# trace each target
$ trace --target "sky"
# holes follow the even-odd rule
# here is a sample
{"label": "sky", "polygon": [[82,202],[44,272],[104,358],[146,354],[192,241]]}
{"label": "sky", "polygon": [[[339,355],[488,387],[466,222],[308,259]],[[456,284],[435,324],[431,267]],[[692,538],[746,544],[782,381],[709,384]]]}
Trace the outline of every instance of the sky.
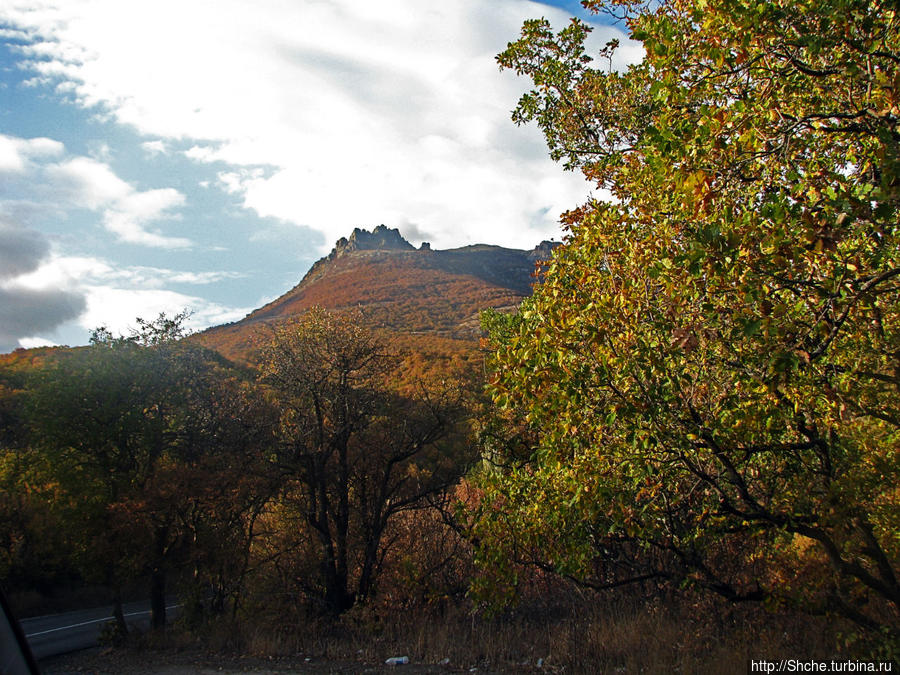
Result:
{"label": "sky", "polygon": [[95,327],[126,335],[137,319],[189,310],[191,330],[237,320],[296,285],[313,263],[356,227],[395,226],[414,245],[427,240],[437,250],[481,242],[524,249],[560,235],[559,215],[592,196],[591,185],[549,160],[539,129],[513,125],[509,114],[529,83],[498,67],[494,57],[518,36],[523,20],[545,16],[559,30],[574,14],[596,25],[591,40],[598,46],[615,37],[622,41],[615,67],[641,59],[641,47],[625,38],[622,27],[606,25],[569,0],[254,0],[0,0],[0,352],[53,344],[84,345]]}

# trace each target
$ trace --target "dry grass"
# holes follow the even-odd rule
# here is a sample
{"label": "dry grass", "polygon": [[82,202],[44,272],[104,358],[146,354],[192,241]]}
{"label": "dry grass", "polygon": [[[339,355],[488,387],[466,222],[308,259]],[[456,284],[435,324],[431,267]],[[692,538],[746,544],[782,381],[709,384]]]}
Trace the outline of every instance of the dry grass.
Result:
{"label": "dry grass", "polygon": [[749,659],[833,658],[839,655],[837,623],[820,618],[771,615],[759,606],[735,607],[709,600],[701,603],[686,597],[670,598],[666,602],[629,597],[601,598],[573,593],[570,587],[567,592],[525,601],[516,608],[492,617],[464,605],[419,607],[402,612],[386,612],[373,607],[355,609],[337,620],[306,616],[299,608],[235,622],[223,621],[210,625],[200,639],[206,648],[216,652],[266,657],[381,663],[390,656],[406,655],[417,664],[445,664],[445,669],[477,669],[481,672],[562,672],[571,673],[636,672],[724,673],[747,672]]}

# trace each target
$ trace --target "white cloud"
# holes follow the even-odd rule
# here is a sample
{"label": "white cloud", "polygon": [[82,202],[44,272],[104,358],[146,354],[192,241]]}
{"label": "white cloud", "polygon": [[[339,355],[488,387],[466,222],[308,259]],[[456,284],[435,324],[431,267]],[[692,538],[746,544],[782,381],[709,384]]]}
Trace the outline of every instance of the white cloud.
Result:
{"label": "white cloud", "polygon": [[161,140],[155,140],[151,141],[142,142],[141,144],[142,149],[150,155],[153,156],[166,153],[168,150],[167,144]]}
{"label": "white cloud", "polygon": [[48,161],[56,158],[64,152],[63,144],[45,138],[23,139],[0,135],[0,169],[19,179],[14,188],[10,183],[6,190],[0,187],[0,213],[8,212],[28,201],[35,205],[64,212],[74,209],[86,209],[100,214],[99,222],[119,240],[130,243],[161,248],[185,248],[191,246],[190,238],[164,235],[150,228],[159,221],[178,219],[173,211],[185,204],[185,196],[171,187],[141,191],[118,176],[108,164],[93,158],[81,156],[70,157],[57,162]]}
{"label": "white cloud", "polygon": [[49,347],[58,346],[58,343],[39,337],[25,337],[19,339],[18,343],[20,347],[27,349],[42,347]]}
{"label": "white cloud", "polygon": [[11,40],[28,40],[29,36],[28,33],[19,30],[3,28],[4,29],[0,29],[0,39]]}
{"label": "white cloud", "polygon": [[39,268],[16,277],[16,284],[23,288],[40,289],[55,287],[67,287],[83,285],[103,285],[130,288],[146,288],[157,290],[171,284],[200,285],[213,284],[226,279],[233,279],[245,276],[241,273],[226,271],[198,272],[175,270],[167,268],[144,266],[114,266],[110,261],[95,257],[77,256],[68,256],[53,254]]}
{"label": "white cloud", "polygon": [[132,191],[114,203],[104,214],[104,224],[108,230],[118,235],[122,241],[164,248],[185,248],[191,246],[191,242],[188,238],[164,236],[144,229],[147,223],[166,217],[171,209],[183,205],[185,201],[184,195],[173,189],[167,188],[142,192]]}
{"label": "white cloud", "polygon": [[163,289],[122,288],[103,286],[87,286],[87,308],[79,319],[79,324],[88,331],[103,325],[115,334],[128,334],[136,325],[136,318],[152,319],[163,313],[171,316],[185,309],[192,312],[186,326],[194,332],[211,326],[244,318],[253,308],[232,308],[197,297]]}
{"label": "white cloud", "polygon": [[65,149],[62,143],[46,138],[23,139],[0,134],[0,173],[20,173],[31,167],[33,159],[37,158],[58,156]]}
{"label": "white cloud", "polygon": [[47,166],[44,172],[45,177],[75,206],[95,210],[99,210],[128,196],[134,189],[116,175],[108,165],[88,157],[77,157],[61,163]]}
{"label": "white cloud", "polygon": [[216,148],[209,146],[202,146],[196,145],[184,151],[184,155],[191,159],[203,162],[215,161],[217,150]]}
{"label": "white cloud", "polygon": [[[14,284],[0,285],[0,299],[5,290],[27,298],[53,293],[55,289],[70,289],[71,293],[82,299],[78,313],[67,318],[74,319],[85,333],[100,326],[105,326],[115,333],[127,334],[135,325],[136,317],[154,318],[162,312],[172,315],[187,308],[193,313],[187,326],[193,330],[200,330],[219,323],[240,319],[254,309],[249,307],[235,308],[216,303],[195,295],[174,291],[165,287],[174,284],[204,285],[241,275],[229,271],[207,272],[186,272],[162,268],[139,266],[117,267],[107,260],[91,257],[65,256],[53,254],[38,269],[16,278]],[[18,346],[33,346],[40,340],[54,342],[45,335],[30,334],[18,338]],[[0,330],[0,347],[10,347],[8,337]],[[59,327],[40,324],[40,328],[49,329]]]}
{"label": "white cloud", "polygon": [[16,278],[15,283],[19,287],[35,290],[51,288],[75,287],[80,286],[87,279],[99,280],[108,279],[116,274],[115,270],[109,263],[98,258],[71,256],[62,256],[58,254],[52,254],[38,268],[27,274],[23,274]]}
{"label": "white cloud", "polygon": [[[323,231],[327,246],[354,226],[415,222],[438,248],[479,241],[525,247],[557,232],[558,213],[583,201],[591,188],[577,175],[565,175],[548,160],[537,129],[513,129],[508,113],[527,84],[497,69],[493,56],[518,35],[522,20],[545,14],[560,28],[568,19],[561,10],[523,0],[457,0],[447,3],[423,3],[419,0],[320,0],[303,2],[212,0],[123,3],[118,0],[72,0],[58,5],[28,1],[0,11],[7,24],[40,37],[22,49],[38,79],[63,85],[67,96],[159,140],[144,144],[153,153],[165,142],[190,140],[194,145],[185,154],[196,161],[232,164],[219,175],[224,187],[257,213]],[[183,241],[147,232],[141,219],[120,220],[115,210],[105,221],[120,237],[150,245],[184,245]],[[624,46],[616,63],[640,58],[640,50],[613,28],[598,28],[595,44],[617,36]]]}

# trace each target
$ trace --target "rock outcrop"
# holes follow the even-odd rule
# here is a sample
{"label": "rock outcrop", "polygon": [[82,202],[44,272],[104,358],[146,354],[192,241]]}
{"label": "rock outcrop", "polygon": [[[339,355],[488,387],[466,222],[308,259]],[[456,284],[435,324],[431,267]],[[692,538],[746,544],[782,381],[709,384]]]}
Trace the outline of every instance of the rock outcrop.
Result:
{"label": "rock outcrop", "polygon": [[362,251],[412,251],[417,249],[400,234],[398,228],[387,228],[384,224],[376,226],[371,232],[355,227],[349,238],[345,237],[338,239],[330,253],[313,264],[302,281],[315,279],[333,262],[349,254]]}
{"label": "rock outcrop", "polygon": [[349,252],[368,250],[414,250],[414,246],[402,236],[397,228],[388,228],[383,224],[375,227],[372,232],[358,228],[355,228],[349,238],[340,238],[329,256],[330,258],[337,257]]}
{"label": "rock outcrop", "polygon": [[547,260],[551,257],[554,250],[561,245],[561,242],[551,241],[544,240],[529,253],[528,256],[529,260],[536,262]]}

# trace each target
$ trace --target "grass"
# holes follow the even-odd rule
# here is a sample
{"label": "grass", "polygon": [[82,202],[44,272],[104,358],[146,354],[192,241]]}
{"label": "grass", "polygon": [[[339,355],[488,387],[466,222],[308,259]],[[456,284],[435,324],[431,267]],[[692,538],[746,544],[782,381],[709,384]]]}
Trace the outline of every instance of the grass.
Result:
{"label": "grass", "polygon": [[652,673],[747,673],[750,659],[831,659],[840,655],[839,640],[840,624],[826,618],[770,614],[758,605],[735,606],[709,599],[701,600],[688,596],[648,599],[633,595],[606,597],[576,593],[571,587],[556,589],[550,594],[528,598],[515,608],[493,615],[474,610],[468,602],[419,606],[400,611],[371,606],[356,608],[338,619],[310,616],[299,607],[235,620],[214,620],[199,633],[170,636],[169,641],[194,642],[213,652],[287,659],[379,663],[392,656],[408,656],[414,664],[445,664],[445,669],[468,670],[476,667],[479,672]]}

